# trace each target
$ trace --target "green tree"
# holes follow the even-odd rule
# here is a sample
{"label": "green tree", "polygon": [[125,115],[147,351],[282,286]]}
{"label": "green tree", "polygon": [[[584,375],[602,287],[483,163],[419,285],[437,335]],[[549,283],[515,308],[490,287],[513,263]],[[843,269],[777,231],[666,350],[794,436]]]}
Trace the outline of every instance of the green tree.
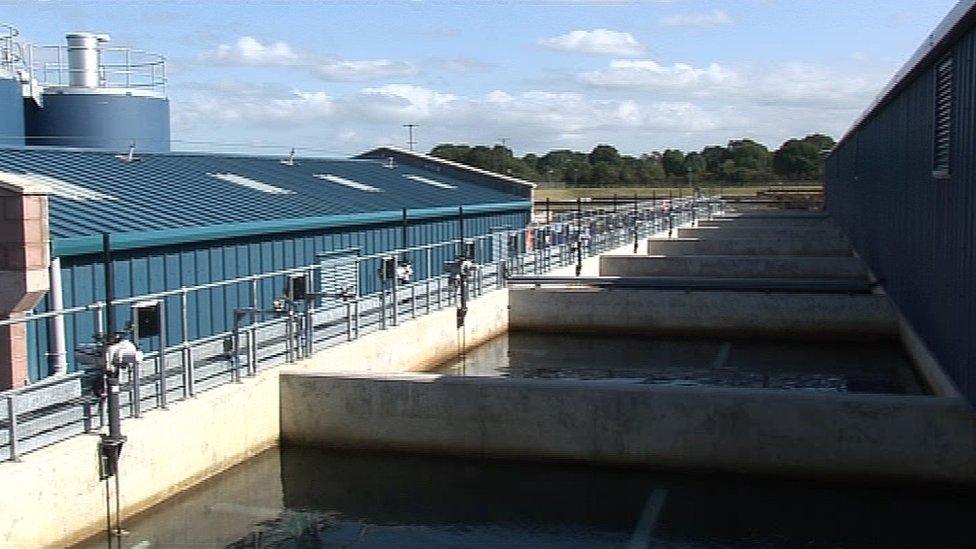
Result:
{"label": "green tree", "polygon": [[812,143],[817,147],[819,151],[827,151],[833,148],[836,144],[835,140],[831,137],[823,134],[812,134],[803,138],[802,141]]}
{"label": "green tree", "polygon": [[776,174],[789,179],[820,178],[820,148],[813,142],[794,139],[789,139],[773,154],[773,166]]}
{"label": "green tree", "polygon": [[690,167],[690,170],[697,176],[701,176],[706,170],[706,162],[704,158],[700,153],[694,152],[689,152],[685,157],[684,162],[684,166],[686,173]]}
{"label": "green tree", "polygon": [[742,168],[760,173],[767,172],[771,164],[771,155],[768,149],[764,146],[750,139],[729,141],[728,147],[729,155],[734,162],[737,168]]}
{"label": "green tree", "polygon": [[589,154],[587,158],[588,162],[592,165],[603,162],[613,165],[619,165],[622,161],[621,156],[615,147],[604,144],[599,144]]}
{"label": "green tree", "polygon": [[664,151],[661,160],[662,166],[666,175],[669,176],[683,176],[685,172],[684,163],[685,154],[681,151],[676,149],[669,149]]}
{"label": "green tree", "polygon": [[728,150],[723,146],[716,146],[708,146],[702,149],[701,156],[704,160],[706,165],[706,171],[709,173],[717,176],[719,173],[721,165],[728,157]]}

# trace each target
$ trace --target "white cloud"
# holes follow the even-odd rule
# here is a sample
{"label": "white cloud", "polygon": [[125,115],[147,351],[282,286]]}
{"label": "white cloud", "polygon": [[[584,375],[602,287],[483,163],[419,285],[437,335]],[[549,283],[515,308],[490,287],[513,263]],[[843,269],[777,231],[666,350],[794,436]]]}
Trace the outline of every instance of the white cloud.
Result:
{"label": "white cloud", "polygon": [[313,74],[325,80],[334,81],[356,81],[375,80],[392,77],[412,76],[418,73],[418,67],[410,62],[385,59],[378,59],[374,60],[363,60],[353,61],[337,60],[323,61],[312,65],[311,70]]}
{"label": "white cloud", "polygon": [[858,108],[868,103],[884,80],[884,74],[869,74],[862,71],[846,72],[810,64],[789,63],[772,66],[753,66],[727,67],[714,63],[704,67],[696,67],[681,62],[666,67],[651,60],[613,60],[606,69],[580,73],[577,78],[582,83],[595,88],[655,92],[661,97],[677,97],[731,104],[751,103],[783,106],[788,105],[822,106],[832,108]]}
{"label": "white cloud", "polygon": [[592,30],[575,30],[559,36],[539,39],[537,43],[548,48],[562,51],[621,56],[638,56],[643,54],[646,49],[629,33],[599,28]]}
{"label": "white cloud", "polygon": [[730,86],[738,85],[740,79],[736,73],[715,63],[703,68],[696,68],[686,63],[675,63],[669,67],[661,65],[652,60],[635,60],[612,60],[606,70],[584,72],[579,75],[579,81],[592,86],[615,88],[638,88],[659,91],[679,91],[699,95]]}
{"label": "white cloud", "polygon": [[477,59],[466,57],[458,57],[456,58],[436,58],[428,61],[429,65],[448,71],[462,73],[486,71],[494,67],[492,64]]}
{"label": "white cloud", "polygon": [[662,18],[660,23],[670,26],[704,28],[730,25],[734,23],[732,17],[722,10],[716,9],[705,13],[676,15]]}
{"label": "white cloud", "polygon": [[247,65],[264,66],[273,65],[282,66],[299,64],[303,60],[286,42],[278,41],[267,45],[263,44],[255,38],[250,36],[242,36],[232,45],[222,44],[213,50],[204,53],[200,56],[202,60],[231,65]]}
{"label": "white cloud", "polygon": [[234,44],[222,44],[212,50],[205,52],[199,56],[199,61],[227,65],[260,66],[282,66],[303,68],[318,78],[329,81],[366,81],[394,77],[412,76],[419,72],[417,65],[408,61],[386,59],[352,60],[321,56],[306,52],[297,52],[288,43],[280,41],[264,44],[250,35],[239,38]]}

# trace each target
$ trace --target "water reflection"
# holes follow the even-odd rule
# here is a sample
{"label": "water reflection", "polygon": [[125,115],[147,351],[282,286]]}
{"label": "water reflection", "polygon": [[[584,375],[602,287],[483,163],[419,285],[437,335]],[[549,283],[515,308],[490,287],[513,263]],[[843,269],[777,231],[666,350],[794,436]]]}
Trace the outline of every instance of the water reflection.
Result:
{"label": "water reflection", "polygon": [[[575,465],[493,461],[288,448],[268,451],[140,517],[127,521],[126,547],[222,546],[236,548],[373,547],[682,547],[971,547],[970,519],[976,512],[976,494],[927,491],[914,488],[877,488],[723,477],[655,474],[644,471]],[[97,539],[89,546],[102,547]]]}

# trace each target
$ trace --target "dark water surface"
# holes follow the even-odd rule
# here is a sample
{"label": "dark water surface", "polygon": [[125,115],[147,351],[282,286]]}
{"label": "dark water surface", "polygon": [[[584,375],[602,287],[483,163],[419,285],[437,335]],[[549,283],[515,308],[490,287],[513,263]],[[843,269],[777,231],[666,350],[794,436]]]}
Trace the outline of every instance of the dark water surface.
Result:
{"label": "dark water surface", "polygon": [[[944,548],[973,546],[972,523],[976,513],[976,494],[904,488],[862,487],[749,478],[692,476],[566,464],[545,464],[287,448],[270,450],[123,524],[131,533],[124,539],[124,547],[316,548],[321,547],[568,547],[761,548],[881,547]],[[96,539],[83,547],[105,547],[104,539]]]}
{"label": "dark water surface", "polygon": [[624,336],[522,332],[509,332],[470,351],[463,361],[453,360],[439,366],[434,372],[456,375],[531,378],[618,379],[647,384],[787,389],[860,393],[887,393],[920,394],[925,392],[908,357],[896,341],[843,342],[746,339],[675,338],[628,335]]}

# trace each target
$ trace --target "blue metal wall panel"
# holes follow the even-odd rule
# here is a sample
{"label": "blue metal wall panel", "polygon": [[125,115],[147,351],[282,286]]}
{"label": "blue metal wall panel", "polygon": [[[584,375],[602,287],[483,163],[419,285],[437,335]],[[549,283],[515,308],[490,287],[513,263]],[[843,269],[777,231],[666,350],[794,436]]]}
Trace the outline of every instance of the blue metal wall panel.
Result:
{"label": "blue metal wall panel", "polygon": [[[347,230],[284,235],[229,242],[209,242],[177,247],[140,249],[113,254],[114,280],[118,299],[301,266],[316,263],[316,253],[359,246],[363,255],[400,248],[402,239],[401,225],[398,223]],[[195,339],[230,330],[232,326],[231,314],[234,308],[252,305],[248,285],[236,285],[232,287],[190,292],[187,297],[188,315],[188,339]],[[71,307],[90,304],[104,299],[104,278],[100,255],[62,257],[62,279],[65,307]],[[456,219],[446,220],[424,220],[410,225],[411,245],[440,243],[458,238],[459,225]],[[487,234],[489,227],[504,225],[523,228],[529,221],[528,210],[465,217],[465,237]],[[48,332],[45,323],[34,323],[30,336],[30,380],[41,379],[47,375]],[[66,323],[68,354],[78,343],[90,341],[96,330],[94,313],[80,313]],[[260,307],[267,308],[285,289],[279,277],[259,283]],[[363,267],[361,293],[372,293],[379,290],[374,274],[379,267],[379,261],[372,261]],[[167,331],[170,345],[183,339],[182,324],[177,314],[167,314]],[[432,275],[442,274],[445,261],[453,259],[453,250],[437,249],[432,254]],[[115,318],[120,329],[130,318],[129,307],[117,307]],[[419,254],[412,258],[418,267],[415,278],[427,276],[424,256]],[[180,296],[174,296],[166,299],[167,310],[171,313],[180,311]],[[157,350],[159,343],[156,338],[140,342],[149,350]],[[35,311],[47,312],[49,304],[46,296]]]}
{"label": "blue metal wall panel", "polygon": [[27,145],[110,149],[114,151],[125,151],[133,141],[138,150],[148,152],[168,152],[170,148],[170,128],[169,101],[164,98],[142,96],[127,94],[77,94],[56,92],[43,94],[43,108],[30,110],[26,121]]}
{"label": "blue metal wall panel", "polygon": [[919,72],[901,91],[840,142],[827,160],[826,178],[828,209],[850,236],[852,243],[963,392],[972,401],[976,402],[976,211],[976,32],[970,29],[951,45],[948,54],[953,56],[955,70],[952,112],[950,178],[938,179],[933,176],[935,83],[934,62]]}
{"label": "blue metal wall panel", "polygon": [[21,86],[18,80],[11,78],[0,78],[0,146],[23,146],[25,133],[24,120],[24,100],[21,94]]}

